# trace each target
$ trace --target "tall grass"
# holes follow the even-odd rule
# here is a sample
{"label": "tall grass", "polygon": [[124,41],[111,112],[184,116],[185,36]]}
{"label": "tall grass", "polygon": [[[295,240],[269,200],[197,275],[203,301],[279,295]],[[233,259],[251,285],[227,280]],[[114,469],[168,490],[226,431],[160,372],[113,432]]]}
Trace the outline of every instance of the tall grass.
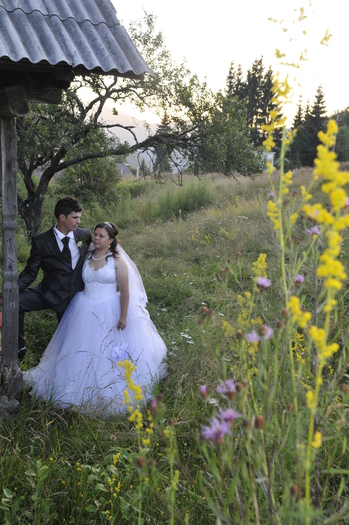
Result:
{"label": "tall grass", "polygon": [[[278,322],[282,319],[281,296],[276,284],[281,274],[278,244],[267,215],[270,188],[267,175],[252,180],[242,179],[240,183],[215,176],[196,182],[186,181],[184,188],[146,184],[141,195],[126,195],[123,203],[105,210],[98,204],[83,211],[84,226],[91,227],[100,220],[111,220],[120,226],[119,238],[140,269],[148,295],[150,315],[168,347],[168,375],[158,387],[159,396],[155,406],[153,433],[140,462],[137,435],[133,423],[122,417],[100,419],[70,411],[62,411],[32,399],[25,391],[19,412],[1,425],[0,440],[3,497],[0,522],[8,524],[51,523],[138,523],[141,497],[141,523],[188,523],[193,524],[256,523],[256,501],[260,523],[277,522],[276,504],[270,503],[267,475],[264,470],[264,452],[270,462],[280,440],[279,421],[285,421],[289,426],[281,427],[293,437],[295,428],[291,421],[293,408],[291,387],[279,337],[271,349],[265,344],[247,370],[242,366],[246,357],[236,336],[239,330],[245,335],[243,310],[250,306],[240,298],[254,289],[255,263],[261,252],[266,254],[268,276],[273,284],[264,295],[255,295],[258,310],[251,318],[258,324],[269,324],[276,332]],[[202,444],[199,434],[222,402],[215,389],[223,378],[255,382],[256,388],[246,387],[238,398],[236,408],[245,414],[246,423],[236,419],[233,436],[223,444]],[[339,490],[348,465],[345,437],[347,428],[345,408],[341,422],[343,439],[335,443],[329,439],[320,453],[325,462],[331,460],[338,474],[322,476],[327,492],[326,516],[336,513],[345,501],[346,493]],[[283,469],[274,473],[279,488],[271,497],[286,502],[282,523],[304,523],[296,494],[298,490],[293,449],[284,456]],[[24,368],[36,364],[55,328],[54,314],[27,313],[26,326],[29,351]],[[284,392],[277,386],[270,407],[272,418],[260,411],[263,397],[272,386],[265,381],[279,364],[283,366]],[[293,225],[292,236],[298,242],[289,250],[307,250],[309,236],[302,218]],[[311,180],[311,170],[298,170],[294,175],[294,191]],[[29,249],[24,232],[20,231],[20,265],[24,264]],[[333,319],[334,327],[340,326],[343,344],[346,349],[346,308],[343,304],[342,324],[338,325],[339,317]],[[57,197],[53,191],[45,206],[45,224],[52,223],[52,206]],[[311,281],[306,280],[301,290],[310,305],[313,292]],[[255,428],[257,415],[264,415],[266,427],[264,444],[263,431]],[[313,192],[313,199],[326,202],[317,185]],[[339,411],[348,402],[337,392]],[[305,408],[300,431],[304,435],[307,413]],[[254,395],[259,406],[246,411]],[[319,510],[313,522],[326,523]],[[336,357],[328,366],[337,371],[338,362]],[[207,385],[206,399],[200,393],[201,385]],[[245,487],[236,481],[246,474]],[[348,249],[346,236],[343,241],[343,252]],[[328,523],[345,523],[345,517]],[[245,376],[255,366],[255,375]],[[311,261],[306,270],[312,276]],[[244,456],[246,442],[250,456]]]}

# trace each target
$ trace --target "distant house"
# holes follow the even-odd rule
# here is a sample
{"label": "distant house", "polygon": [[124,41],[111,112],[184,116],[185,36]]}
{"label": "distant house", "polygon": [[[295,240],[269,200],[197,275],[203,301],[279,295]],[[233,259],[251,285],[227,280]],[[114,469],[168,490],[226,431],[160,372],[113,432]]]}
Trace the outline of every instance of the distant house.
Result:
{"label": "distant house", "polygon": [[121,164],[117,164],[117,167],[120,173],[123,177],[133,177],[132,173],[126,164],[122,163]]}
{"label": "distant house", "polygon": [[275,152],[270,152],[264,151],[263,155],[263,159],[266,166],[267,161],[268,163],[269,161],[272,167],[274,164],[274,160]]}

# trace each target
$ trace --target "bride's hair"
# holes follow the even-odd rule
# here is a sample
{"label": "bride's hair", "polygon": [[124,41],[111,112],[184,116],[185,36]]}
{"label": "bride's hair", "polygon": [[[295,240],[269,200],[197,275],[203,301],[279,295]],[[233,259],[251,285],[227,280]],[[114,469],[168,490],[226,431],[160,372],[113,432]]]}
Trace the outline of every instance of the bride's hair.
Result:
{"label": "bride's hair", "polygon": [[106,230],[110,239],[112,239],[110,246],[111,257],[117,258],[118,254],[117,247],[118,241],[117,237],[118,233],[118,229],[117,227],[114,223],[106,222],[103,222],[99,223],[95,226],[94,231],[99,228],[102,228]]}

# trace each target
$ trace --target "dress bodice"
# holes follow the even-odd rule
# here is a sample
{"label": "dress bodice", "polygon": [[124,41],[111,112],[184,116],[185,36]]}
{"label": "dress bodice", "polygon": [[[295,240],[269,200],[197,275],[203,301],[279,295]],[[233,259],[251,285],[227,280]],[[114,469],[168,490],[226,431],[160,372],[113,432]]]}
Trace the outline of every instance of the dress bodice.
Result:
{"label": "dress bodice", "polygon": [[98,270],[95,271],[90,268],[89,263],[89,259],[85,261],[83,268],[82,275],[85,286],[85,292],[88,298],[95,301],[99,301],[117,293],[117,288],[116,273],[113,258],[109,257],[107,260],[107,264]]}

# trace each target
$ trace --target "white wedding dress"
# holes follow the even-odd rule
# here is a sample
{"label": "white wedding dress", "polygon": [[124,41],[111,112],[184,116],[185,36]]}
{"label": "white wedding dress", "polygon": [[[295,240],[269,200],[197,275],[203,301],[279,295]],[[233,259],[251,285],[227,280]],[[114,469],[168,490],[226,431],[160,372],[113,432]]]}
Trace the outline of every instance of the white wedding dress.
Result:
{"label": "white wedding dress", "polygon": [[97,271],[91,270],[88,259],[83,266],[82,275],[85,285],[84,291],[77,293],[68,307],[54,335],[37,366],[24,373],[25,383],[33,387],[32,394],[63,408],[71,408],[87,413],[105,414],[123,412],[126,408],[123,403],[126,386],[123,369],[118,366],[118,361],[128,359],[137,367],[132,376],[133,381],[141,386],[145,401],[151,398],[154,384],[166,374],[166,366],[163,361],[166,355],[166,347],[150,318],[145,306],[147,300],[144,288],[137,269],[122,249],[118,250],[127,262],[129,273],[130,301],[126,320],[127,326],[122,332],[117,330],[116,326],[120,316],[120,296],[117,290],[116,273],[112,256],[108,258],[106,265]]}

